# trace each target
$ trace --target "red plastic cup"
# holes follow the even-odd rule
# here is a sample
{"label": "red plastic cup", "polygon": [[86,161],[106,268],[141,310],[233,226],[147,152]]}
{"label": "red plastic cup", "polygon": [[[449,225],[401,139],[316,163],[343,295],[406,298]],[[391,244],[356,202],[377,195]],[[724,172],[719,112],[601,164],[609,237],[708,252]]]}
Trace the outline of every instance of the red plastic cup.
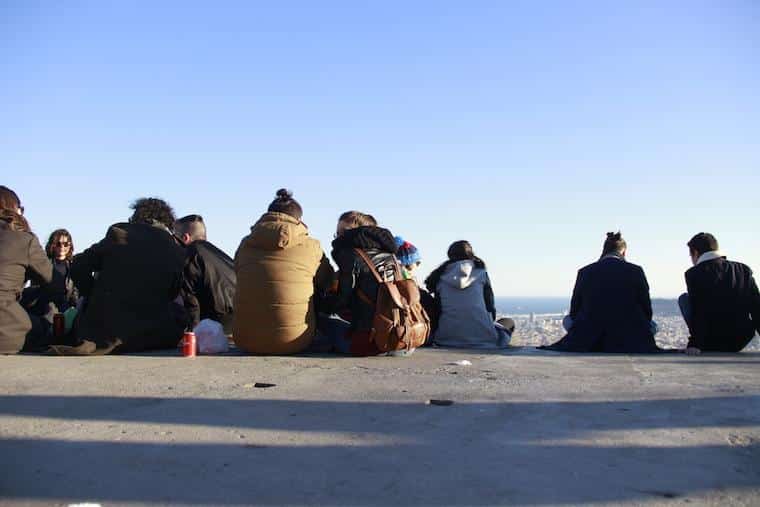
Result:
{"label": "red plastic cup", "polygon": [[183,357],[196,357],[197,353],[197,346],[196,337],[193,332],[187,331],[189,332],[185,332],[182,341],[182,353]]}
{"label": "red plastic cup", "polygon": [[65,316],[61,313],[55,313],[53,320],[53,331],[54,337],[59,338],[65,336]]}

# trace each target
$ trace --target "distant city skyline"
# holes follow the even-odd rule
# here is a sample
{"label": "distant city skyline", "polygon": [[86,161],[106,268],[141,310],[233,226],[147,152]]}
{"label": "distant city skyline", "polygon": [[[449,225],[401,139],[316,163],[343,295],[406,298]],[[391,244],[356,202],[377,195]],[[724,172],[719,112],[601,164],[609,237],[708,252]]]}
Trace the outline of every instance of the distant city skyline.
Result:
{"label": "distant city skyline", "polygon": [[73,2],[35,4],[11,0],[0,5],[0,182],[19,192],[41,242],[56,227],[71,229],[78,252],[101,238],[111,223],[128,219],[130,202],[141,196],[165,197],[180,215],[198,212],[208,222],[210,239],[231,254],[281,186],[292,189],[305,211],[304,221],[328,254],[338,214],[353,208],[374,214],[384,226],[418,246],[423,258],[422,277],[444,260],[449,243],[466,238],[486,262],[497,296],[570,297],[578,268],[598,258],[606,231],[621,230],[629,245],[629,260],[645,267],[653,297],[672,298],[685,291],[683,272],[691,266],[685,242],[700,230],[715,233],[728,256],[760,270],[757,193],[760,188],[760,66],[758,62],[760,3],[737,0],[716,3],[693,1],[614,3],[590,0],[573,2],[389,2],[373,5],[349,2],[263,4],[235,1],[213,4],[190,2]]}

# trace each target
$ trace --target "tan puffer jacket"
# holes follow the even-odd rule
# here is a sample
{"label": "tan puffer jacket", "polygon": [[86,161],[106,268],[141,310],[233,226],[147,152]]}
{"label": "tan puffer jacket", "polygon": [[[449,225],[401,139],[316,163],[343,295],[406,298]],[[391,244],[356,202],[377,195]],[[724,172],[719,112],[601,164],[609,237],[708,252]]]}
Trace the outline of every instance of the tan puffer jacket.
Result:
{"label": "tan puffer jacket", "polygon": [[235,256],[235,269],[237,277],[237,287],[234,302],[234,340],[238,347],[253,354],[292,354],[300,352],[308,347],[316,333],[315,283],[319,291],[328,288],[334,274],[318,240],[311,238],[305,225],[287,214],[270,212],[263,215],[251,229],[251,234],[243,239]]}

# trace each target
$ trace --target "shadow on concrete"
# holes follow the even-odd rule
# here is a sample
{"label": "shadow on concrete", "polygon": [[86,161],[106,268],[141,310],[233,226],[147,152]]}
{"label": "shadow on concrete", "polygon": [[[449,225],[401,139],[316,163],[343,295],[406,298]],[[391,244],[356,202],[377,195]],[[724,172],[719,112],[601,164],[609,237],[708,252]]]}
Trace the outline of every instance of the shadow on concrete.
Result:
{"label": "shadow on concrete", "polygon": [[[751,435],[757,435],[760,396],[736,396],[646,401],[463,403],[447,407],[426,406],[422,403],[307,401],[241,399],[0,396],[0,415],[52,418],[60,433],[45,431],[42,438],[15,437],[0,440],[0,497],[14,500],[127,502],[238,505],[247,504],[416,505],[482,505],[516,503],[535,505],[660,500],[724,490],[760,492],[760,445]],[[170,426],[181,442],[142,426],[144,434],[126,422]],[[113,423],[91,435],[70,428],[83,421]],[[697,429],[713,436],[710,444],[690,444]],[[228,428],[234,442],[213,443]]]}

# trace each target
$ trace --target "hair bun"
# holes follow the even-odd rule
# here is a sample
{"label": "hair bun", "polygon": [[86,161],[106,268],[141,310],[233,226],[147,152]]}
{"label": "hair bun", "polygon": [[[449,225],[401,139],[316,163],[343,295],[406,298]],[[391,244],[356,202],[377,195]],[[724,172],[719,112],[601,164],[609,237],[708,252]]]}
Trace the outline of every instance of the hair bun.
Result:
{"label": "hair bun", "polygon": [[276,193],[276,195],[277,199],[285,201],[287,200],[291,200],[293,196],[292,192],[288,190],[283,188],[284,189],[279,189]]}

